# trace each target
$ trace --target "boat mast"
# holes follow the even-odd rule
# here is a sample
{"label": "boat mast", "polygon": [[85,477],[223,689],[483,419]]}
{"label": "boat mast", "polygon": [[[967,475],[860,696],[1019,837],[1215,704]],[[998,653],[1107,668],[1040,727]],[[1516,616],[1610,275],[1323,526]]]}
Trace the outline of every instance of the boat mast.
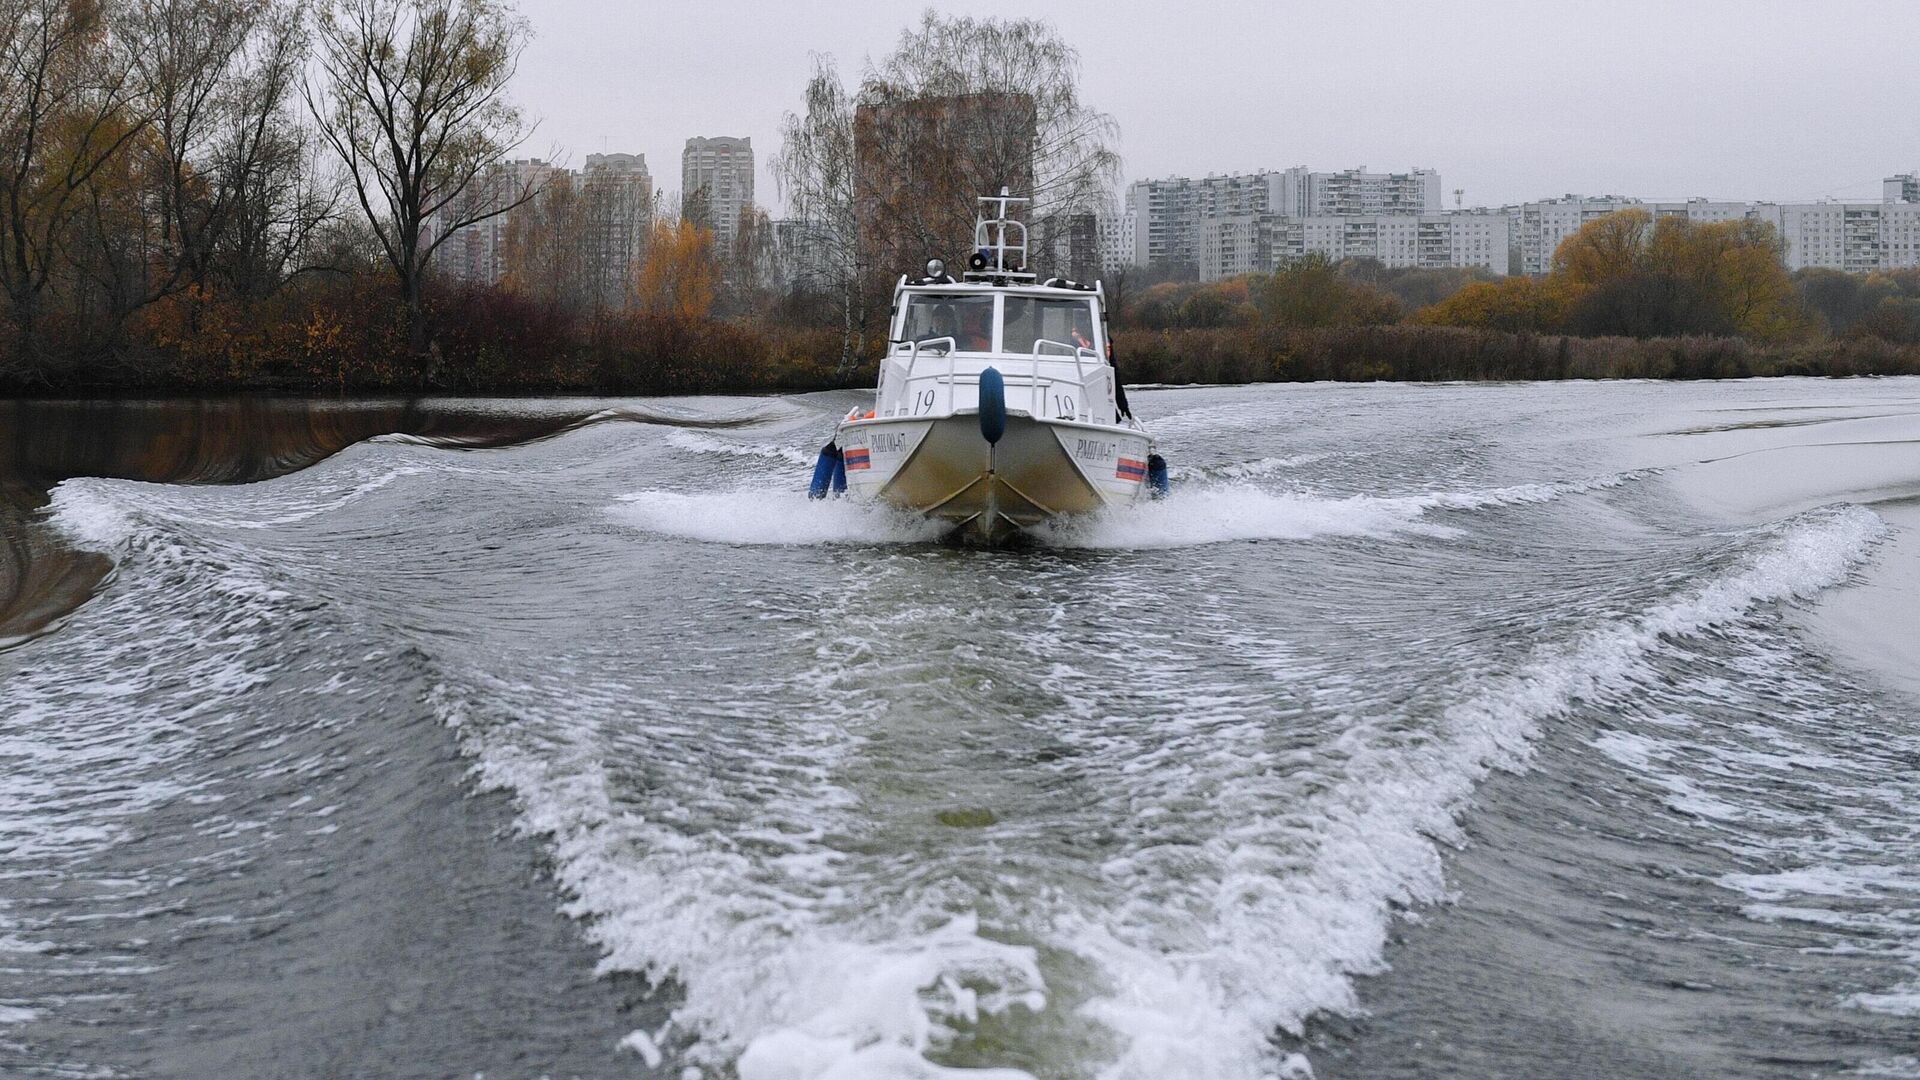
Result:
{"label": "boat mast", "polygon": [[963,276],[968,281],[991,281],[998,284],[1032,283],[1036,276],[1027,267],[1028,237],[1026,224],[1012,218],[1011,209],[1014,204],[1028,204],[1029,198],[1011,196],[1008,188],[1003,186],[998,196],[978,197],[981,207],[976,220],[974,253],[968,260],[969,269]]}

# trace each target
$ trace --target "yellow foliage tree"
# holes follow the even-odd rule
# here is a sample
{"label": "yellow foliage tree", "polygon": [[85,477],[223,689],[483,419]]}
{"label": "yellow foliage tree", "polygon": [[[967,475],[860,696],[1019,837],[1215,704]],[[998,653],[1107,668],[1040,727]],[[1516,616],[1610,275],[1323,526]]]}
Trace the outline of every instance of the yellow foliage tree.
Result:
{"label": "yellow foliage tree", "polygon": [[711,230],[684,220],[677,222],[658,222],[654,227],[646,261],[637,280],[636,299],[641,309],[649,313],[691,320],[706,317],[713,304],[721,275],[721,268],[713,249],[713,234]]}
{"label": "yellow foliage tree", "polygon": [[1644,209],[1632,208],[1589,221],[1559,245],[1548,284],[1559,291],[1566,304],[1566,326],[1575,333],[1628,335],[1642,337],[1692,334],[1739,335],[1760,340],[1782,340],[1803,334],[1808,327],[1782,259],[1783,247],[1773,226],[1753,219],[1704,223],[1675,215],[1654,220]]}
{"label": "yellow foliage tree", "polygon": [[1427,324],[1497,330],[1515,333],[1542,333],[1555,331],[1564,321],[1566,313],[1566,292],[1558,283],[1521,276],[1467,284],[1447,299],[1422,309],[1415,316],[1415,321]]}

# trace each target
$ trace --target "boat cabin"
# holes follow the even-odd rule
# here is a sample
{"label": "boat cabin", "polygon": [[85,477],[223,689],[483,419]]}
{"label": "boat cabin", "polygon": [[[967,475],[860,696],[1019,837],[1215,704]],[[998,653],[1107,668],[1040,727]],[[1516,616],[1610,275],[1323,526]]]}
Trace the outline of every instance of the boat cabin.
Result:
{"label": "boat cabin", "polygon": [[888,353],[882,365],[876,416],[941,416],[978,409],[978,375],[991,366],[1004,376],[1007,410],[1035,417],[1111,425],[1119,419],[1112,368],[1108,364],[1102,293],[1066,284],[1052,285],[950,282],[908,285],[904,280],[897,291]]}

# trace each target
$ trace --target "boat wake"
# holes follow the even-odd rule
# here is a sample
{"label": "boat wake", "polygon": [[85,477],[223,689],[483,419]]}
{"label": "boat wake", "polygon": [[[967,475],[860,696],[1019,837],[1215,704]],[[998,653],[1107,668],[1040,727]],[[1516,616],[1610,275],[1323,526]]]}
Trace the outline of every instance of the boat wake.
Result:
{"label": "boat wake", "polygon": [[[1879,517],[1862,508],[1817,510],[1735,538],[1728,569],[1627,615],[1594,623],[1504,672],[1434,692],[1445,703],[1436,725],[1392,726],[1356,716],[1332,745],[1277,753],[1272,720],[1256,698],[1209,696],[1177,645],[1137,647],[1130,658],[1139,687],[1181,686],[1178,708],[1137,700],[1131,713],[1085,693],[1087,673],[1062,667],[1049,682],[1080,689],[1031,722],[1066,745],[1075,787],[1087,796],[1093,873],[1046,874],[1033,858],[1005,863],[987,812],[925,839],[911,864],[877,856],[863,841],[888,800],[847,778],[891,731],[878,730],[870,688],[890,680],[882,642],[917,622],[963,619],[964,601],[867,634],[839,618],[876,610],[894,569],[851,583],[818,614],[817,667],[802,676],[817,705],[774,731],[720,731],[654,720],[625,752],[656,760],[658,780],[643,792],[620,787],[585,750],[532,752],[504,725],[474,721],[483,701],[509,700],[525,716],[531,691],[502,686],[439,699],[487,782],[514,793],[527,831],[548,838],[574,913],[607,953],[602,967],[677,986],[684,997],[668,1027],[633,1034],[630,1048],[755,1080],[961,1076],[1013,1080],[1096,1059],[1107,1080],[1156,1080],[1175,1075],[1263,1079],[1311,1075],[1305,1057],[1274,1052],[1275,1031],[1299,1035],[1314,1014],[1357,1009],[1353,976],[1379,972],[1395,912],[1446,899],[1442,849],[1461,840],[1457,819],[1490,770],[1523,768],[1542,724],[1584,702],[1603,702],[1658,677],[1653,660],[1756,610],[1841,583],[1885,532]],[[1417,499],[1354,528],[1405,527],[1430,509],[1527,503],[1561,494],[1544,486]],[[1244,639],[1232,651],[1286,681],[1314,677],[1280,642]],[[721,776],[733,792],[753,792],[754,818],[719,830],[702,827]],[[737,542],[766,497],[741,493],[733,523],[706,527]],[[670,510],[684,522],[708,520],[713,501],[690,498]],[[1205,819],[1196,827],[1194,798],[1204,791]]]}
{"label": "boat wake", "polygon": [[[1578,481],[1399,496],[1329,496],[1303,492],[1276,492],[1239,481],[1184,485],[1166,499],[1110,509],[1084,518],[1058,520],[1030,530],[1027,534],[1045,545],[1059,548],[1132,549],[1176,548],[1245,541],[1293,541],[1332,537],[1383,537],[1408,533],[1442,538],[1458,535],[1458,529],[1432,514],[1538,504],[1615,487],[1653,475],[1647,469]],[[745,545],[908,544],[936,541],[947,531],[943,525],[879,505],[849,499],[810,500],[789,488],[744,487],[729,491],[692,494],[667,490],[638,491],[621,497],[608,511],[614,519],[651,533],[707,542]]]}

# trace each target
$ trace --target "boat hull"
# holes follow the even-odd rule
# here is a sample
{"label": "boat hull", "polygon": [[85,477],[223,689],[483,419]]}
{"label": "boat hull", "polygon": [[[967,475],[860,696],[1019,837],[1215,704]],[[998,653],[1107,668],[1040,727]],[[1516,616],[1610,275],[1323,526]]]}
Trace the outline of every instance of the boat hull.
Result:
{"label": "boat hull", "polygon": [[1005,432],[995,445],[983,437],[977,411],[934,418],[888,418],[853,421],[842,425],[836,439],[845,460],[850,491],[952,524],[964,540],[995,545],[1031,527],[1065,515],[1083,514],[1139,499],[1144,491],[1150,440],[1136,429],[1007,415]]}

